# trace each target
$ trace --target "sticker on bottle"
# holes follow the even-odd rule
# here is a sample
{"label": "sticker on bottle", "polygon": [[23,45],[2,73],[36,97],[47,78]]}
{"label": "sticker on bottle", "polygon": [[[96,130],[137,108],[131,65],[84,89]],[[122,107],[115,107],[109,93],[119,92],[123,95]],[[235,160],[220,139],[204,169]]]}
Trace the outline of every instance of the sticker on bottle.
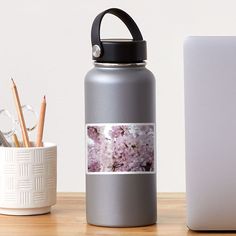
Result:
{"label": "sticker on bottle", "polygon": [[155,173],[155,123],[125,123],[118,124],[115,123],[111,124],[86,124],[86,154],[87,158],[86,162],[87,174],[100,173],[105,173],[109,174],[120,173]]}

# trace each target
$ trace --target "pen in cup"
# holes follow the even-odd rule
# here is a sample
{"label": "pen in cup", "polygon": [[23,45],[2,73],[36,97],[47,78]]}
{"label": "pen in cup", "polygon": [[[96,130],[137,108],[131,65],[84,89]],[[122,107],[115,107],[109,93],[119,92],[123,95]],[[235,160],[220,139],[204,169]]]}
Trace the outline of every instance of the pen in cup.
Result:
{"label": "pen in cup", "polygon": [[17,135],[14,133],[12,136],[13,144],[14,142],[15,147],[20,147],[20,146]]}
{"label": "pen in cup", "polygon": [[43,141],[42,143],[43,138],[44,124],[45,120],[46,106],[46,95],[45,97],[44,95],[43,100],[41,104],[40,115],[38,125],[38,130],[36,142],[36,147],[42,147],[43,145]]}
{"label": "pen in cup", "polygon": [[16,85],[13,79],[11,79],[12,81],[13,87],[12,87],[15,103],[19,120],[21,128],[23,140],[23,143],[25,147],[30,147],[30,143],[27,131],[23,114],[22,109],[18,92]]}

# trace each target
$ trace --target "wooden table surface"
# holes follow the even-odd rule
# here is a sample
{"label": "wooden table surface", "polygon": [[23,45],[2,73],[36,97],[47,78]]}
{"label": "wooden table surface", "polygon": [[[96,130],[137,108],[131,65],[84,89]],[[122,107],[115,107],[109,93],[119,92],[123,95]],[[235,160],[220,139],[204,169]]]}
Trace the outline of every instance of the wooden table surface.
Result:
{"label": "wooden table surface", "polygon": [[[92,226],[86,223],[85,206],[85,193],[58,193],[58,198],[57,205],[53,207],[51,214],[49,214],[38,216],[12,216],[0,215],[0,236],[13,236],[17,235],[30,236],[55,236],[53,235],[68,236],[101,235],[110,236],[124,235],[128,236],[133,235],[137,236],[146,235],[180,236],[189,235],[226,235],[226,233],[199,233],[188,230],[185,224],[186,220],[186,216],[185,193],[162,193],[158,194],[158,223],[155,225],[145,227],[127,228],[109,228]],[[236,235],[231,233],[230,235]]]}

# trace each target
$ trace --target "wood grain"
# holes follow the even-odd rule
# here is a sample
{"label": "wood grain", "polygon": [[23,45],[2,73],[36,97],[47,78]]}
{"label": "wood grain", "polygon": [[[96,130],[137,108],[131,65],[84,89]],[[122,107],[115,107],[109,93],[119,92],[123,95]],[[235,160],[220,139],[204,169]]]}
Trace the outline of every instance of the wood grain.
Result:
{"label": "wood grain", "polygon": [[162,193],[158,194],[158,224],[146,227],[128,228],[109,228],[92,226],[86,223],[85,204],[85,193],[58,193],[57,205],[53,207],[51,214],[36,216],[10,216],[0,215],[0,235],[9,236],[17,235],[32,236],[52,236],[56,235],[63,236],[74,236],[95,235],[116,236],[121,235],[130,236],[152,236],[156,235],[167,236],[202,235],[227,235],[222,233],[197,233],[189,230],[186,226],[186,216],[185,193]]}

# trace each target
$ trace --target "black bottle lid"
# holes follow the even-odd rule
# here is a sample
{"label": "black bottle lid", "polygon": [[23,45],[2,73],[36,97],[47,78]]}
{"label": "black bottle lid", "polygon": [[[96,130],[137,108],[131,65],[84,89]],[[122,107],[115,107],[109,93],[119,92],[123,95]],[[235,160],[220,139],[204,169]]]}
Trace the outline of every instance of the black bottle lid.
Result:
{"label": "black bottle lid", "polygon": [[[141,33],[136,23],[127,13],[120,9],[116,8],[110,8],[100,13],[95,19],[93,23],[91,32],[92,52],[93,58],[96,62],[111,63],[136,63],[144,61],[147,57],[146,54],[146,41],[144,41]],[[109,14],[107,13],[117,16],[127,27],[132,35],[133,39],[106,39],[100,40],[100,34],[101,22],[105,14]]]}

